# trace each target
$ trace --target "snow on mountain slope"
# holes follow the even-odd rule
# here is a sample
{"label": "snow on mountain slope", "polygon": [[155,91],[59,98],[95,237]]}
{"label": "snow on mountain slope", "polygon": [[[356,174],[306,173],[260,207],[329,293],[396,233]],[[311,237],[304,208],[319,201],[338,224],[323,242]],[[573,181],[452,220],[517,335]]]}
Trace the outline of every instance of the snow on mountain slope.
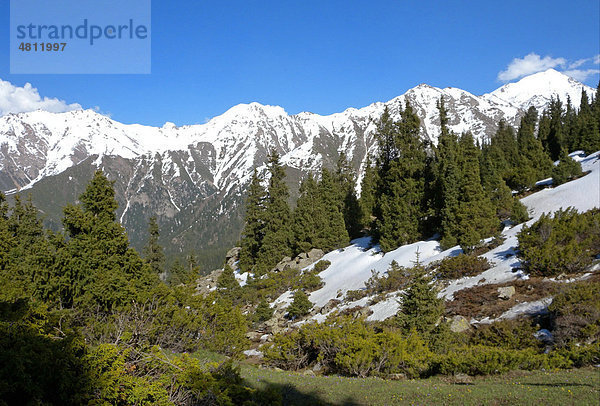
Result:
{"label": "snow on mountain slope", "polygon": [[532,106],[539,110],[544,108],[549,102],[552,97],[559,97],[564,104],[567,100],[567,96],[571,98],[571,103],[575,106],[579,106],[581,95],[581,89],[585,90],[589,98],[595,94],[595,90],[553,69],[548,70],[527,76],[515,83],[509,83],[490,93],[482,96],[489,101],[498,101],[498,98],[522,109],[526,109]]}
{"label": "snow on mountain slope", "polygon": [[[525,224],[530,225],[544,213],[552,213],[562,208],[573,207],[580,211],[586,211],[600,206],[600,152],[596,152],[581,160],[582,170],[591,172],[580,178],[551,189],[546,189],[525,197],[522,201],[529,210],[532,217],[528,222],[505,229],[501,234],[506,238],[503,244],[482,255],[495,265],[480,275],[454,280],[440,292],[440,296],[449,299],[459,290],[482,284],[495,284],[507,282],[520,278],[527,279],[527,275],[520,271],[520,263],[515,254],[518,243],[517,234]],[[322,288],[311,293],[309,299],[318,307],[322,307],[331,299],[342,299],[347,291],[365,288],[364,284],[372,276],[372,270],[384,276],[392,261],[396,261],[400,266],[410,266],[416,261],[418,253],[420,262],[425,265],[449,256],[456,256],[463,251],[457,246],[442,252],[438,242],[433,240],[418,242],[400,247],[383,255],[376,246],[369,248],[370,238],[355,239],[349,247],[328,253],[322,258],[331,262],[330,266],[319,274],[325,284]],[[386,299],[369,307],[373,312],[367,320],[382,320],[395,314],[399,308],[396,292],[387,295]],[[367,305],[369,298],[364,299],[339,306],[338,310]],[[291,302],[291,292],[286,292],[274,302],[284,304]],[[327,315],[317,314],[313,319],[324,320]],[[313,265],[304,269],[311,269]]]}
{"label": "snow on mountain slope", "polygon": [[59,114],[40,111],[0,116],[0,188],[4,191],[29,187],[42,179],[59,173],[93,155],[98,155],[98,163],[105,156],[117,156],[129,159],[139,159],[172,151],[188,151],[191,157],[200,148],[210,173],[210,181],[220,190],[227,190],[247,182],[253,167],[262,165],[267,150],[274,147],[281,153],[283,163],[303,171],[319,169],[321,165],[335,162],[337,153],[344,151],[351,160],[360,177],[366,155],[376,148],[373,137],[376,123],[386,105],[396,120],[402,106],[408,100],[421,118],[424,137],[435,143],[439,132],[439,122],[436,105],[440,97],[444,97],[448,109],[451,129],[459,133],[469,130],[479,139],[494,131],[499,120],[503,118],[513,125],[517,125],[522,113],[530,104],[542,108],[554,93],[564,99],[570,95],[574,105],[578,106],[582,87],[591,94],[591,89],[556,71],[550,70],[527,77],[516,83],[506,85],[487,95],[477,96],[457,88],[442,89],[422,84],[385,103],[377,102],[360,109],[350,108],[340,113],[325,116],[309,113],[288,115],[283,108],[255,103],[237,105],[203,125],[176,127],[170,123],[160,128],[140,125],[125,125],[88,109]]}

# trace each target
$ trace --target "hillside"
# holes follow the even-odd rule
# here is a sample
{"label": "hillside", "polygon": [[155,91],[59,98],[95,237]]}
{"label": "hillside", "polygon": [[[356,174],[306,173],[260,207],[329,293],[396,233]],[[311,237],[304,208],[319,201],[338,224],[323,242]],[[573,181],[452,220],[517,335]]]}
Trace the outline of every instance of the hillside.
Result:
{"label": "hillside", "polygon": [[436,102],[443,96],[449,111],[449,128],[456,132],[471,131],[478,140],[488,137],[496,131],[498,121],[503,119],[515,127],[530,104],[543,109],[554,95],[565,101],[568,95],[577,107],[583,88],[591,96],[594,90],[552,69],[503,86],[489,94],[478,96],[457,88],[438,88],[422,84],[385,103],[378,102],[359,109],[353,108],[327,116],[305,112],[294,115],[287,114],[283,108],[255,103],[237,105],[205,124],[177,127],[169,122],[162,127],[123,124],[90,110],[53,113],[41,111],[0,116],[0,190],[10,195],[18,191],[32,194],[34,203],[45,213],[45,223],[55,229],[60,228],[61,207],[77,198],[95,168],[102,168],[117,185],[118,216],[127,229],[132,244],[139,249],[144,245],[148,218],[155,215],[163,232],[162,242],[169,255],[201,253],[206,272],[221,264],[224,252],[236,242],[240,231],[246,190],[254,166],[264,171],[265,158],[270,148],[276,148],[288,172],[288,185],[295,197],[300,179],[323,166],[332,168],[342,151],[347,155],[358,179],[362,178],[367,156],[375,152],[374,129],[384,107],[388,107],[393,118],[397,119],[402,106],[408,100],[421,119],[422,137],[435,145],[440,128]]}

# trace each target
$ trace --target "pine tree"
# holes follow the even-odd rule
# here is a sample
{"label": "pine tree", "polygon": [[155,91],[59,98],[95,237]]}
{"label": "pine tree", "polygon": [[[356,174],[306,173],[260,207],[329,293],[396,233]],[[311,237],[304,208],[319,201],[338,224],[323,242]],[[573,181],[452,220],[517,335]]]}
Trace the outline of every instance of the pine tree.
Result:
{"label": "pine tree", "polygon": [[[564,117],[564,148],[568,151],[573,151],[576,149],[578,138],[578,126],[577,113],[573,106],[569,95],[567,97],[566,107]],[[583,89],[582,98],[585,91]],[[587,99],[587,95],[584,97]],[[589,108],[589,104],[587,107]]]}
{"label": "pine tree", "polygon": [[239,263],[240,268],[244,271],[250,271],[255,264],[264,235],[266,192],[255,168],[253,173],[246,204],[245,223],[241,238],[241,247]]}
{"label": "pine tree", "polygon": [[330,171],[325,168],[322,168],[320,181],[318,185],[318,191],[320,198],[323,211],[323,230],[320,236],[321,242],[321,248],[326,251],[345,246],[349,243],[349,237],[345,226],[343,213],[339,201],[340,192],[339,187]]}
{"label": "pine tree", "polygon": [[533,105],[521,120],[517,136],[517,142],[519,150],[518,165],[514,170],[507,183],[514,189],[521,191],[533,187],[536,181],[549,177],[553,166],[552,161],[544,149],[541,142],[535,137],[534,133],[537,120],[537,113]]}
{"label": "pine tree", "polygon": [[10,250],[10,259],[12,271],[12,277],[21,283],[25,291],[38,299],[51,301],[50,294],[53,283],[49,272],[54,262],[54,253],[41,221],[38,216],[38,211],[33,204],[30,194],[24,204],[19,194],[14,197],[14,205],[8,221],[8,227],[12,237],[12,246]]}
{"label": "pine tree", "polygon": [[549,113],[550,117],[549,130],[546,141],[547,143],[546,148],[552,160],[555,161],[559,159],[562,149],[565,148],[563,121],[563,111],[562,104],[558,96],[556,99],[552,98],[549,107]]}
{"label": "pine tree", "polygon": [[498,128],[495,134],[491,138],[489,143],[486,147],[486,153],[489,157],[496,167],[500,175],[503,179],[507,179],[514,170],[518,163],[519,151],[513,128],[503,120],[498,123]]}
{"label": "pine tree", "polygon": [[387,170],[380,169],[378,189],[377,194],[378,198],[375,207],[374,212],[377,219],[375,223],[375,235],[383,251],[387,252],[399,246],[415,241],[420,237],[421,221],[423,217],[424,189],[424,177],[426,154],[425,148],[420,136],[420,121],[407,101],[406,107],[401,114],[401,120],[396,126],[394,159],[388,163]]}
{"label": "pine tree", "polygon": [[267,165],[270,175],[268,191],[265,206],[263,232],[263,236],[257,256],[255,274],[261,275],[267,272],[272,268],[284,257],[292,253],[291,246],[291,232],[290,209],[288,203],[289,194],[287,186],[284,181],[285,175],[285,170],[281,164],[278,153],[274,150],[269,153]]}
{"label": "pine tree", "polygon": [[396,315],[393,321],[403,332],[408,333],[414,330],[422,335],[427,336],[433,332],[440,320],[444,312],[444,306],[443,299],[438,299],[436,288],[430,283],[431,279],[427,277],[424,267],[418,263],[410,270],[413,276],[413,280],[408,288],[401,296],[399,301],[401,308],[400,312]]}
{"label": "pine tree", "polygon": [[489,198],[485,193],[481,183],[479,168],[479,151],[470,132],[461,136],[459,143],[461,172],[459,177],[460,193],[458,208],[455,214],[457,220],[455,234],[458,243],[467,251],[479,243],[481,239],[493,235],[498,229],[498,220],[495,215],[495,210]]}
{"label": "pine tree", "polygon": [[324,209],[323,200],[320,195],[317,183],[311,173],[302,183],[300,187],[300,195],[297,201],[296,209],[294,210],[293,217],[294,221],[293,226],[295,253],[308,252],[311,248],[324,246],[323,236],[323,232],[326,222],[324,215]]}
{"label": "pine tree", "polygon": [[271,319],[273,314],[273,310],[265,299],[263,297],[257,306],[257,307],[253,316],[253,321],[256,323],[261,323]]}
{"label": "pine tree", "polygon": [[[0,271],[5,271],[9,264],[9,253],[14,244],[14,236],[9,228],[9,224],[8,213],[9,210],[5,195],[0,191]],[[4,272],[1,274],[5,274]]]}
{"label": "pine tree", "polygon": [[346,230],[351,240],[361,235],[362,225],[362,220],[360,204],[355,190],[356,184],[356,178],[353,169],[347,159],[346,154],[342,151],[338,160],[335,176],[338,183],[341,196],[342,208]]}
{"label": "pine tree", "polygon": [[361,223],[366,227],[370,227],[373,220],[373,210],[375,203],[375,193],[377,182],[377,173],[376,169],[372,164],[370,158],[367,158],[365,165],[364,173],[361,185],[361,192],[359,202],[361,213]]}
{"label": "pine tree", "polygon": [[553,185],[558,186],[582,174],[581,164],[569,157],[564,150],[559,160],[558,165],[554,167],[552,173]]}
{"label": "pine tree", "polygon": [[304,316],[308,314],[313,306],[308,297],[302,290],[297,290],[294,294],[294,298],[292,302],[288,308],[288,316],[293,319],[299,318]]}
{"label": "pine tree", "polygon": [[144,250],[144,259],[149,264],[151,269],[156,275],[160,275],[164,273],[164,267],[165,257],[163,247],[158,242],[160,235],[156,217],[152,216],[149,221],[148,231],[149,233],[149,238]]}
{"label": "pine tree", "polygon": [[118,206],[115,197],[113,185],[101,171],[96,171],[93,178],[80,198],[81,205],[67,205],[64,209],[63,224],[69,240],[62,246],[58,247],[57,262],[54,271],[59,280],[57,291],[61,307],[82,306],[89,309],[98,309],[105,311],[126,306],[149,289],[157,282],[157,278],[153,277],[149,267],[144,263],[135,250],[129,247],[128,238],[122,225],[117,222],[115,212]]}
{"label": "pine tree", "polygon": [[435,195],[433,199],[434,206],[436,210],[436,219],[437,226],[442,236],[441,245],[447,248],[453,246],[457,243],[457,235],[459,234],[458,221],[456,216],[459,206],[459,182],[461,177],[459,164],[458,147],[458,136],[449,130],[447,112],[443,98],[440,98],[437,105],[440,116],[441,133],[438,139],[438,144],[435,150],[435,158],[433,171],[435,175]]}
{"label": "pine tree", "polygon": [[576,119],[577,123],[577,138],[574,147],[568,151],[572,151],[578,149],[582,149],[587,154],[589,154],[600,150],[600,124],[597,111],[599,110],[598,104],[595,99],[591,106],[589,104],[586,92],[582,90],[581,106]]}
{"label": "pine tree", "polygon": [[234,271],[227,263],[224,267],[222,272],[217,279],[217,290],[221,296],[227,298],[231,300],[235,299],[239,293],[240,286],[238,282],[235,277]]}

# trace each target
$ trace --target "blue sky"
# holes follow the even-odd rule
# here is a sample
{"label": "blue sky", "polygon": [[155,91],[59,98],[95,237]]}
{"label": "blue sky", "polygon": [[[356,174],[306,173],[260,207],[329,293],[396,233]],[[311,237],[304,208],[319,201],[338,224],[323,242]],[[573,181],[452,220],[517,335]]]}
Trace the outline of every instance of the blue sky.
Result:
{"label": "blue sky", "polygon": [[479,94],[493,90],[509,80],[530,69],[553,66],[560,70],[572,70],[576,76],[588,72],[585,83],[596,88],[599,78],[594,60],[600,52],[600,2],[596,0],[572,1],[348,1],[196,1],[152,0],[152,74],[145,75],[10,75],[9,70],[9,0],[0,0],[0,79],[19,87],[31,82],[41,95],[99,110],[122,122],[158,125],[170,120],[178,125],[201,123],[237,104],[255,101],[265,104],[282,105],[290,114],[306,111],[327,114],[390,99],[423,82],[440,87],[454,86]]}

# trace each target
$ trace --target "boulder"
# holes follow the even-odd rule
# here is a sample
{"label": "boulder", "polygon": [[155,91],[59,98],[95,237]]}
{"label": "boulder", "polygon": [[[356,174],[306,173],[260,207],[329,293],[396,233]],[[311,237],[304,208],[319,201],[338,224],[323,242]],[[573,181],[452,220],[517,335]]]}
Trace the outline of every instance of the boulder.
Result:
{"label": "boulder", "polygon": [[453,384],[469,385],[473,384],[473,378],[469,375],[462,373],[458,373],[453,376]]}
{"label": "boulder", "polygon": [[469,322],[465,317],[458,315],[456,315],[451,319],[450,328],[451,331],[457,333],[468,331],[471,327]]}
{"label": "boulder", "polygon": [[324,256],[324,254],[323,250],[314,248],[307,253],[308,258],[310,258],[314,262],[320,259]]}
{"label": "boulder", "polygon": [[239,256],[241,249],[241,247],[234,247],[227,252],[225,262],[234,269],[235,269],[235,265],[238,260],[239,260]]}
{"label": "boulder", "polygon": [[514,286],[509,286],[505,287],[502,287],[498,288],[498,298],[505,300],[507,300],[511,298],[516,292],[516,290]]}
{"label": "boulder", "polygon": [[256,342],[260,342],[263,334],[258,332],[252,331],[247,333],[246,334],[246,338],[247,338],[251,341]]}
{"label": "boulder", "polygon": [[393,373],[395,374],[391,374],[387,375],[387,379],[392,380],[406,380],[407,378],[406,374],[402,373]]}
{"label": "boulder", "polygon": [[330,312],[335,308],[341,303],[341,301],[336,299],[331,299],[320,309],[320,313],[322,314],[326,314]]}

